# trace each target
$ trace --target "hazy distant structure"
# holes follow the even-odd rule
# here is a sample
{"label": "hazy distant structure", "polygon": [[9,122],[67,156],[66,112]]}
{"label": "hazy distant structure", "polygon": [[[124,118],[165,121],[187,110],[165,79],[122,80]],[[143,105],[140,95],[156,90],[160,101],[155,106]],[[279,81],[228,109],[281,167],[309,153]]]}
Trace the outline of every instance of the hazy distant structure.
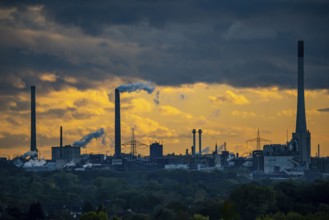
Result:
{"label": "hazy distant structure", "polygon": [[30,151],[37,151],[36,142],[36,99],[35,90],[35,86],[31,86],[31,142]]}
{"label": "hazy distant structure", "polygon": [[62,153],[63,141],[62,129],[62,125],[60,128],[60,157],[62,157]]}
{"label": "hazy distant structure", "polygon": [[199,154],[201,157],[202,153],[202,130],[200,129],[198,130],[199,138]]}
{"label": "hazy distant structure", "polygon": [[136,157],[137,155],[137,144],[134,131],[136,129],[132,128],[132,134],[130,143],[131,151],[131,155],[132,157]]}
{"label": "hazy distant structure", "polygon": [[120,119],[121,121],[120,112],[120,91],[117,89],[115,89],[115,157],[121,157],[121,126]]}
{"label": "hazy distant structure", "polygon": [[192,152],[192,156],[195,156],[196,150],[196,129],[194,129],[192,130],[193,138]]}
{"label": "hazy distant structure", "polygon": [[150,145],[150,159],[158,159],[163,157],[163,145],[158,142],[155,142]]}
{"label": "hazy distant structure", "polygon": [[311,145],[311,133],[307,130],[306,119],[305,109],[304,86],[304,41],[298,41],[298,89],[297,108],[296,127],[296,131],[292,134],[293,140],[297,141],[297,148],[299,157],[298,160],[302,165],[309,167],[311,155],[310,151]]}
{"label": "hazy distant structure", "polygon": [[318,150],[317,157],[320,157],[320,144],[318,144]]}

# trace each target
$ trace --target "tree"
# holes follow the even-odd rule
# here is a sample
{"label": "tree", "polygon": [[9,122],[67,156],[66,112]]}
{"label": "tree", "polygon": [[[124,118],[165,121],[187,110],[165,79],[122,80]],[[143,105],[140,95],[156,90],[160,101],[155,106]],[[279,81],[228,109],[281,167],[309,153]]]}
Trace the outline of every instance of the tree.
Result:
{"label": "tree", "polygon": [[83,206],[82,211],[85,213],[94,211],[94,208],[90,202],[86,202]]}
{"label": "tree", "polygon": [[194,214],[192,218],[192,220],[209,220],[209,217],[204,216],[200,214]]}
{"label": "tree", "polygon": [[44,215],[42,207],[39,201],[35,202],[32,202],[29,209],[28,214],[28,220],[37,220],[44,219]]}
{"label": "tree", "polygon": [[239,212],[242,219],[251,220],[255,219],[257,216],[261,216],[267,214],[273,207],[275,203],[275,194],[273,190],[267,187],[258,186],[254,184],[248,184],[240,187],[235,190],[231,193],[230,200],[234,203],[236,207]]}
{"label": "tree", "polygon": [[106,213],[101,211],[102,212],[95,213],[97,212],[88,212],[83,214],[80,218],[80,220],[108,220],[108,217]]}

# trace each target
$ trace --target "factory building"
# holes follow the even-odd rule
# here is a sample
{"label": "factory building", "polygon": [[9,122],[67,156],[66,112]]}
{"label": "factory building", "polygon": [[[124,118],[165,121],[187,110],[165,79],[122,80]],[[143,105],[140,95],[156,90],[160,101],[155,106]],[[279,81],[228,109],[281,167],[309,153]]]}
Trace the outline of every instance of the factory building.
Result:
{"label": "factory building", "polygon": [[295,165],[294,164],[294,156],[264,156],[264,173],[267,174],[277,173],[282,172],[285,170],[293,169]]}
{"label": "factory building", "polygon": [[157,142],[153,143],[150,146],[150,157],[151,161],[153,159],[158,159],[163,157],[163,145]]}
{"label": "factory building", "polygon": [[60,159],[68,161],[79,161],[81,156],[80,155],[80,147],[75,147],[70,145],[66,145],[63,147],[52,147],[52,160],[60,160]]}
{"label": "factory building", "polygon": [[253,171],[254,170],[258,172],[263,172],[264,170],[264,158],[263,151],[259,150],[256,150],[252,152],[253,167]]}

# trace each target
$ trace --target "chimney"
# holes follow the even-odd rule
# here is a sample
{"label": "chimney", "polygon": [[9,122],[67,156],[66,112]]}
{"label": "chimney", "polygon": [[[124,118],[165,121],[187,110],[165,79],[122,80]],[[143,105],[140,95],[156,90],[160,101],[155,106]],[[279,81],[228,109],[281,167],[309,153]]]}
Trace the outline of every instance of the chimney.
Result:
{"label": "chimney", "polygon": [[62,126],[60,126],[60,156],[62,159],[62,153],[63,141],[62,130]]}
{"label": "chimney", "polygon": [[298,41],[298,91],[297,110],[296,128],[296,132],[306,132],[307,130],[306,120],[305,107],[304,88],[304,42],[302,41]]}
{"label": "chimney", "polygon": [[309,165],[311,161],[311,133],[307,130],[306,119],[305,108],[304,85],[304,41],[298,41],[298,88],[297,107],[296,126],[296,130],[293,134],[293,139],[297,141],[298,145],[299,162],[309,170]]}
{"label": "chimney", "polygon": [[202,153],[202,138],[201,140],[202,136],[202,130],[200,129],[198,130],[199,138],[199,154],[201,157]]}
{"label": "chimney", "polygon": [[118,89],[115,89],[115,157],[120,157],[121,155],[121,124],[120,119],[121,121],[120,114],[120,93]]}
{"label": "chimney", "polygon": [[193,129],[192,131],[193,137],[193,141],[192,152],[192,156],[195,156],[196,144],[196,129]]}
{"label": "chimney", "polygon": [[36,144],[36,103],[35,90],[35,86],[31,86],[31,147],[30,145],[31,151],[37,151]]}
{"label": "chimney", "polygon": [[318,156],[320,159],[320,144],[318,144]]}

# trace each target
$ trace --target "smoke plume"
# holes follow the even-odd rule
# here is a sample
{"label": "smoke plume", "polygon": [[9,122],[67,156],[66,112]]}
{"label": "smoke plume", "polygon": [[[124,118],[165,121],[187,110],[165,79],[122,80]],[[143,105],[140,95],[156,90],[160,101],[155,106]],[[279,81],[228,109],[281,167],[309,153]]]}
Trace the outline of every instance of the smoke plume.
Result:
{"label": "smoke plume", "polygon": [[120,85],[122,86],[117,87],[118,91],[122,93],[125,92],[132,92],[136,91],[143,90],[149,93],[149,94],[153,92],[155,88],[150,82],[133,82],[135,83]]}
{"label": "smoke plume", "polygon": [[37,154],[37,151],[29,151],[25,153],[21,156],[22,159],[26,159],[28,157],[32,158],[33,157],[37,156],[38,152]]}
{"label": "smoke plume", "polygon": [[14,164],[18,167],[25,167],[23,168],[32,167],[40,167],[46,165],[47,162],[44,160],[43,159],[39,160],[37,159],[37,155],[38,155],[37,151],[29,151],[25,153],[22,156],[18,157],[13,160]]}
{"label": "smoke plume", "polygon": [[160,97],[160,90],[158,90],[155,95],[155,96],[153,100],[156,105],[159,105],[160,103],[160,99],[159,101]]}
{"label": "smoke plume", "polygon": [[43,159],[39,160],[35,159],[30,159],[29,161],[25,162],[23,166],[24,168],[31,167],[40,167],[46,165],[47,162]]}
{"label": "smoke plume", "polygon": [[208,154],[209,152],[210,154],[210,147],[205,147],[207,148],[202,149],[202,153]]}
{"label": "smoke plume", "polygon": [[98,138],[104,135],[104,133],[105,133],[103,128],[101,128],[96,131],[85,136],[80,140],[73,143],[73,146],[80,147],[85,147],[92,139],[97,138]]}

